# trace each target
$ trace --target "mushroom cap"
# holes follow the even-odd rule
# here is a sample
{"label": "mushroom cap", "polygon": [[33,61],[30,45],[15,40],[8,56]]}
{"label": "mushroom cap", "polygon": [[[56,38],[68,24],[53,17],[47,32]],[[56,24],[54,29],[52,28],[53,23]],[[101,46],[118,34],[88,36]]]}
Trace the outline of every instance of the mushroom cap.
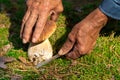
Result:
{"label": "mushroom cap", "polygon": [[36,42],[39,43],[47,39],[55,32],[56,28],[57,27],[55,22],[51,20],[48,20],[42,32],[38,41]]}

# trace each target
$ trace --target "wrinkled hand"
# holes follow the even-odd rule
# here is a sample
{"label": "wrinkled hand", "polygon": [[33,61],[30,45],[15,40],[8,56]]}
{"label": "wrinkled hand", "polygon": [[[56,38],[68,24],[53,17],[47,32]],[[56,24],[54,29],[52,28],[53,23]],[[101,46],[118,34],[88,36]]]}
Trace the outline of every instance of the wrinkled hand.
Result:
{"label": "wrinkled hand", "polygon": [[41,33],[45,25],[47,20],[48,20],[48,16],[51,20],[56,21],[58,17],[58,16],[63,10],[62,1],[60,0],[27,0],[27,6],[28,8],[22,21],[22,24],[20,34],[21,39],[22,37],[23,43],[26,43],[30,41],[30,40],[34,43],[37,41],[40,36]]}
{"label": "wrinkled hand", "polygon": [[78,24],[74,26],[72,30],[68,36],[68,38],[64,45],[63,46],[58,53],[60,54],[58,55],[65,55],[66,53],[67,58],[77,59],[77,58],[90,52],[93,48],[96,42],[96,40],[99,35],[99,33],[102,28],[107,22],[107,16],[105,16],[98,8],[92,12],[84,19],[79,23]]}

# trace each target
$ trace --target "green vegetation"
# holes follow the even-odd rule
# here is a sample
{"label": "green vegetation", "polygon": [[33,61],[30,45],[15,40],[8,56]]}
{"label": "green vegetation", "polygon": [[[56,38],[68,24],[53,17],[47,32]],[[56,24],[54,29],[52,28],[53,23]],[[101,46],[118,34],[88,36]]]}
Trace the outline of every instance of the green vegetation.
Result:
{"label": "green vegetation", "polygon": [[[120,80],[120,38],[119,34],[120,28],[119,30],[120,23],[119,21],[111,20],[101,32],[101,36],[98,39],[95,47],[91,54],[82,57],[76,60],[76,63],[71,62],[73,61],[68,60],[64,57],[59,58],[48,64],[38,69],[35,69],[35,67],[26,65],[19,61],[18,58],[20,56],[25,57],[27,60],[27,50],[28,44],[24,45],[19,37],[19,32],[21,24],[21,21],[25,11],[25,4],[24,0],[2,0],[0,4],[2,5],[0,12],[0,48],[8,44],[12,44],[13,48],[8,51],[5,55],[6,56],[10,56],[16,58],[16,61],[7,64],[8,68],[7,70],[0,69],[0,80],[10,80],[12,76],[17,75],[21,76],[23,80],[73,80]],[[75,12],[71,6],[71,3],[65,2],[64,1],[65,10],[60,16],[58,21],[57,23],[58,27],[55,33],[51,36],[50,40],[52,44],[54,49],[54,53],[56,54],[57,52],[65,41],[65,40],[73,25],[84,18],[87,14],[95,8],[96,8],[99,2],[95,1],[95,2],[86,6],[83,6],[82,11],[84,12],[80,13],[79,14],[76,10]]]}

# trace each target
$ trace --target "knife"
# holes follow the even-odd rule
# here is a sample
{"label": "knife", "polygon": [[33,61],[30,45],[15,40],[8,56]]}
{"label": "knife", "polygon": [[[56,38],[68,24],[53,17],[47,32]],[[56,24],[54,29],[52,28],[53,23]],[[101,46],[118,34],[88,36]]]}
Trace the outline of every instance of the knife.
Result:
{"label": "knife", "polygon": [[51,58],[40,63],[39,63],[34,67],[39,68],[44,65],[45,65],[54,60],[62,56],[62,55],[57,54],[55,55]]}

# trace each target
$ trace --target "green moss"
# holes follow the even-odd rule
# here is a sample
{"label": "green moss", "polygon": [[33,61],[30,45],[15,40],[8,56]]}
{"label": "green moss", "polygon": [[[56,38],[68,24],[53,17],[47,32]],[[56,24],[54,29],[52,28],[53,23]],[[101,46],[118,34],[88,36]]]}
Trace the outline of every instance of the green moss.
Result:
{"label": "green moss", "polygon": [[5,15],[7,14],[0,13],[0,27],[6,27],[6,28],[10,27],[11,24],[10,19],[10,18]]}
{"label": "green moss", "polygon": [[[16,61],[7,64],[7,65],[9,69],[7,70],[0,69],[0,80],[10,80],[11,75],[13,75],[17,74],[22,76],[24,80],[60,80],[58,79],[65,80],[119,80],[120,78],[120,36],[118,35],[109,33],[109,35],[103,35],[98,38],[96,45],[94,49],[90,54],[77,59],[77,63],[75,65],[71,65],[71,61],[66,59],[65,57],[62,57],[53,61],[46,65],[38,69],[35,69],[34,66],[28,66],[20,62],[18,59],[19,56],[22,56],[28,59],[27,54],[27,45],[23,45],[21,40],[19,37],[20,26],[21,20],[25,11],[25,5],[24,0],[17,0],[13,2],[12,0],[2,0],[2,3],[5,7],[4,11],[0,14],[0,48],[9,43],[12,43],[13,47],[11,50],[6,53],[6,56],[10,56],[16,58]],[[64,5],[65,9],[64,13],[60,14],[60,16],[57,22],[57,29],[54,34],[50,37],[50,41],[52,45],[54,50],[54,54],[56,54],[60,48],[64,43],[66,39],[68,34],[71,30],[74,24],[82,19],[97,6],[96,2],[92,4],[87,5],[82,7],[83,13],[79,14],[72,9],[71,4],[64,1]],[[115,23],[111,22],[112,25],[106,25],[106,27],[115,26],[119,26],[120,22],[116,21]],[[6,16],[7,12],[8,12],[10,11],[11,16]],[[118,31],[118,28],[115,28],[115,31]],[[113,30],[113,27],[108,30]]]}

